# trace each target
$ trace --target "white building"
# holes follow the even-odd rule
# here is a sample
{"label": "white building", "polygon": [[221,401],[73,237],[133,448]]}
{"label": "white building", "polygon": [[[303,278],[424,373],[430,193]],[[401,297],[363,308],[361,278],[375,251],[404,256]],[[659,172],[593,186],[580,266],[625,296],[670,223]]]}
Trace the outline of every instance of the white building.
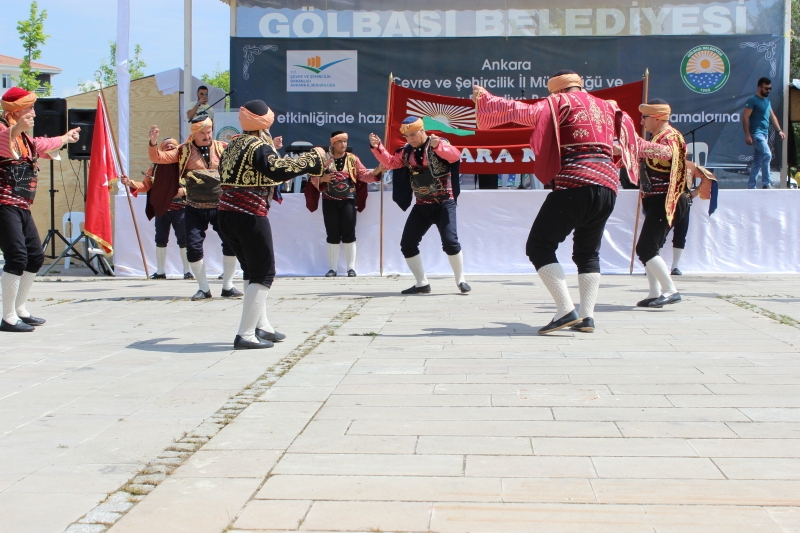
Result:
{"label": "white building", "polygon": [[[15,79],[19,77],[21,73],[20,66],[23,60],[9,56],[4,55],[0,55],[0,98],[10,88],[16,85]],[[34,70],[38,70],[40,74],[38,78],[41,84],[50,83],[52,76],[62,73],[62,69],[52,66],[32,61],[31,66]]]}

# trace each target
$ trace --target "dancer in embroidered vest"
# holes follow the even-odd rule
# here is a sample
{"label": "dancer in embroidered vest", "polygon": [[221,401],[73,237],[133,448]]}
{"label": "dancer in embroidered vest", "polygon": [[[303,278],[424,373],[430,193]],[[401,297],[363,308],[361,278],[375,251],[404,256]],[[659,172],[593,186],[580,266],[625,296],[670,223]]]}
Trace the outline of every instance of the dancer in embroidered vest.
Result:
{"label": "dancer in embroidered vest", "polygon": [[0,249],[3,253],[5,262],[0,283],[2,287],[3,315],[0,325],[0,331],[13,332],[33,332],[36,326],[43,325],[45,320],[31,315],[26,308],[28,293],[39,270],[44,262],[44,251],[30,209],[37,189],[38,159],[60,159],[58,152],[65,144],[77,142],[80,128],[76,128],[59,137],[31,137],[36,116],[33,106],[37,98],[35,94],[15,86],[4,93],[0,102],[4,113],[0,123]]}
{"label": "dancer in embroidered vest", "polygon": [[[155,241],[156,247],[157,269],[155,273],[151,275],[151,280],[166,279],[166,266],[167,248],[169,241],[170,228],[174,231],[183,265],[183,273],[184,279],[195,279],[188,260],[186,246],[185,215],[185,184],[180,182],[178,163],[168,165],[162,165],[152,164],[145,174],[144,179],[140,182],[132,180],[125,176],[120,177],[120,182],[130,187],[132,196],[137,197],[139,193],[147,193],[147,203],[146,212],[148,219],[155,218]],[[178,141],[172,138],[165,138],[159,147],[162,152],[177,149]],[[156,175],[162,179],[156,187]],[[175,183],[161,183],[165,181],[171,181]]]}
{"label": "dancer in embroidered vest", "polygon": [[234,343],[234,349],[260,349],[272,347],[274,342],[283,340],[286,336],[275,331],[267,319],[266,303],[276,272],[271,228],[268,216],[272,196],[277,194],[277,185],[301,175],[321,176],[326,165],[326,154],[322,148],[316,148],[296,159],[279,156],[269,130],[274,120],[274,113],[262,100],[252,100],[239,107],[239,120],[244,133],[234,138],[223,153],[220,162],[221,184],[222,192],[219,205],[219,229],[233,250],[243,269],[245,290],[241,322]]}
{"label": "dancer in embroidered vest", "polygon": [[431,293],[431,288],[426,277],[419,249],[420,241],[434,223],[440,234],[443,250],[447,255],[453,271],[457,287],[464,294],[471,290],[464,277],[463,255],[457,234],[456,201],[459,190],[458,165],[461,153],[446,140],[435,135],[427,135],[421,118],[410,116],[403,121],[400,131],[408,143],[394,154],[389,154],[382,144],[379,137],[373,133],[369,137],[370,145],[376,158],[385,168],[393,170],[393,198],[404,211],[410,206],[412,190],[416,201],[406,221],[400,243],[401,251],[416,281],[415,285],[401,292],[405,294]]}
{"label": "dancer in embroidered vest", "polygon": [[340,246],[342,242],[346,256],[348,277],[355,277],[356,243],[356,225],[357,213],[364,210],[368,193],[367,183],[378,181],[382,170],[380,166],[371,171],[365,167],[357,156],[347,151],[348,133],[341,131],[331,133],[328,157],[331,161],[328,171],[331,175],[330,183],[320,183],[318,178],[311,178],[305,187],[306,207],[313,212],[318,208],[320,195],[322,196],[322,213],[327,236],[327,248],[330,268],[325,277],[336,277]]}
{"label": "dancer in embroidered vest", "polygon": [[[151,162],[158,164],[179,164],[180,178],[185,184],[186,195],[185,222],[187,258],[199,286],[198,290],[192,297],[192,301],[212,298],[204,261],[203,245],[209,225],[219,234],[217,218],[220,192],[218,169],[220,156],[227,144],[223,142],[213,140],[213,121],[205,114],[200,114],[190,121],[191,134],[185,143],[172,150],[166,151],[159,150],[157,143],[159,128],[153,125],[150,130],[149,155]],[[241,297],[242,293],[235,288],[233,280],[237,265],[234,252],[221,236],[223,259],[223,285],[221,296],[229,298]]]}
{"label": "dancer in embroidered vest", "polygon": [[[533,223],[526,246],[526,253],[535,267],[540,278],[554,299],[557,307],[555,315],[549,324],[539,330],[541,335],[569,327],[582,332],[594,332],[594,309],[600,282],[599,252],[605,225],[614,207],[619,186],[619,170],[613,154],[613,146],[620,133],[622,113],[616,105],[584,92],[582,78],[573,71],[563,70],[549,79],[548,86],[551,95],[533,104],[528,104],[493,96],[480,86],[475,86],[473,91],[479,128],[490,128],[509,123],[535,127],[531,142],[536,158],[535,174],[544,184],[554,180],[554,189],[546,198]],[[580,314],[576,311],[568,290],[564,272],[556,257],[557,248],[574,230],[572,259],[577,266],[580,298]]]}

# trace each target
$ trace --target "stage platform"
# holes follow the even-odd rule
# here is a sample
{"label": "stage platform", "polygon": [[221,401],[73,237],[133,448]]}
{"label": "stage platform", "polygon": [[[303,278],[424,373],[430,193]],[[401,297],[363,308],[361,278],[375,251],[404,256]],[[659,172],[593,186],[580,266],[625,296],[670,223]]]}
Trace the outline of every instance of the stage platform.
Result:
{"label": "stage platform", "polygon": [[[696,200],[692,208],[687,245],[680,268],[687,273],[783,273],[800,272],[800,190],[719,190],[719,209],[709,218],[707,201]],[[464,254],[466,275],[531,274],[535,271],[525,254],[525,245],[531,225],[548,191],[534,190],[463,191],[458,200],[458,231]],[[322,276],[329,268],[321,209],[311,214],[306,208],[304,195],[285,194],[282,204],[274,203],[269,215],[272,225],[278,276]],[[601,251],[601,267],[604,274],[625,274],[629,272],[637,196],[637,191],[622,190],[607,225]],[[358,215],[356,272],[361,276],[380,275],[380,193],[369,194],[366,210]],[[119,276],[143,276],[144,272],[126,197],[116,196],[115,271]],[[384,196],[384,231],[383,274],[410,274],[398,245],[408,212],[400,211],[388,191]],[[426,235],[420,247],[427,274],[448,274],[452,272],[434,226]],[[133,199],[150,271],[155,272],[154,224],[146,220],[144,195]],[[221,247],[217,234],[210,230],[205,245],[205,262],[210,275],[222,271]],[[181,263],[177,244],[172,235],[168,253],[167,274],[177,276],[181,274]],[[577,272],[571,260],[572,243],[570,236],[559,250],[558,256],[567,273]],[[669,265],[672,256],[671,233],[662,255]],[[345,254],[340,253],[339,273],[346,273]],[[638,258],[634,263],[634,272],[644,272]]]}

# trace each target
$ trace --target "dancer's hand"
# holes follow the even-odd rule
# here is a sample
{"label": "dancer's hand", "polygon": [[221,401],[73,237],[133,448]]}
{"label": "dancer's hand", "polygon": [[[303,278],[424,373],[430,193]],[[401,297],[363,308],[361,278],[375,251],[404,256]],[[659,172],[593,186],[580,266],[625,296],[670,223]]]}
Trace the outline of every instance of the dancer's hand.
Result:
{"label": "dancer's hand", "polygon": [[283,147],[283,143],[282,136],[278,136],[273,138],[273,143],[276,150],[281,148]]}
{"label": "dancer's hand", "polygon": [[79,139],[80,126],[69,131],[63,136],[65,144],[69,144],[77,142]]}
{"label": "dancer's hand", "polygon": [[481,86],[477,85],[473,85],[473,92],[472,97],[473,101],[477,104],[479,98],[481,93],[486,90]]}
{"label": "dancer's hand", "polygon": [[429,135],[430,143],[431,148],[435,149],[439,144],[440,140],[440,138],[434,134]]}
{"label": "dancer's hand", "polygon": [[374,133],[370,133],[369,138],[370,145],[372,148],[376,148],[380,145],[381,141],[379,137],[375,134]]}
{"label": "dancer's hand", "polygon": [[119,179],[120,183],[127,186],[130,185],[131,181],[128,177],[123,175],[124,176],[119,177]]}
{"label": "dancer's hand", "polygon": [[383,164],[379,164],[377,167],[372,170],[372,174],[373,176],[377,176],[383,173],[387,170],[385,166]]}
{"label": "dancer's hand", "polygon": [[185,188],[179,188],[177,193],[176,196],[177,197],[185,197]]}
{"label": "dancer's hand", "polygon": [[153,125],[150,129],[149,134],[150,141],[150,145],[155,146],[157,145],[158,138],[160,130],[159,129],[157,125]]}

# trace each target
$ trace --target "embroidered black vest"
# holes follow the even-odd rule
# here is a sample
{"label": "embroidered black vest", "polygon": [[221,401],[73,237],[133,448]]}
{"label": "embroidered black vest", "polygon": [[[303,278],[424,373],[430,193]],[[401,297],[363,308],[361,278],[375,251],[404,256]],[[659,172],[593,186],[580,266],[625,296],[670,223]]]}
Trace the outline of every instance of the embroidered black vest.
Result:
{"label": "embroidered black vest", "polygon": [[28,151],[29,156],[22,156],[18,159],[8,158],[0,158],[0,179],[10,186],[14,194],[31,202],[34,200],[37,186],[38,174],[38,154],[35,143],[27,133],[23,132],[20,137]]}

